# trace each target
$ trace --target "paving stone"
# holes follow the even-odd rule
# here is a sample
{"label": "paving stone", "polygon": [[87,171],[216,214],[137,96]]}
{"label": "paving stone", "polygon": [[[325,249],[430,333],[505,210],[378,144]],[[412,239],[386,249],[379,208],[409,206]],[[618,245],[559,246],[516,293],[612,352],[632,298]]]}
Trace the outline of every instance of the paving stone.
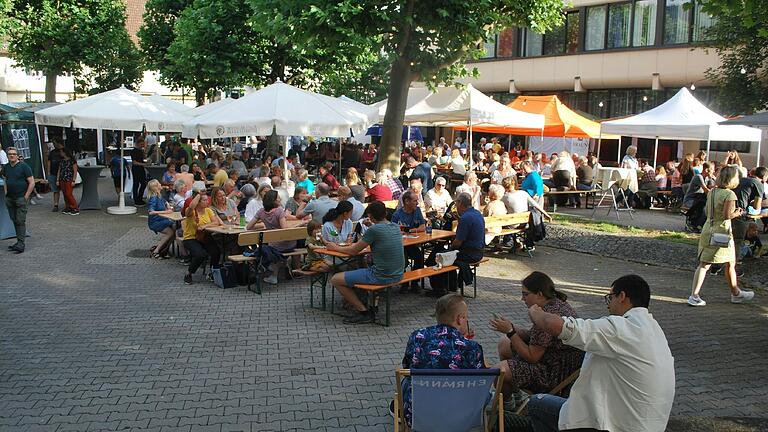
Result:
{"label": "paving stone", "polygon": [[[306,279],[298,279],[267,287],[260,297],[241,287],[221,291],[197,275],[194,285],[183,285],[184,268],[174,260],[152,260],[145,252],[158,238],[148,230],[145,209],[132,216],[116,217],[97,211],[84,211],[76,218],[50,213],[48,197],[39,206],[31,206],[28,220],[31,233],[26,254],[1,256],[2,265],[37,270],[33,272],[5,272],[0,288],[3,304],[0,320],[3,348],[0,353],[0,430],[23,431],[37,426],[44,430],[228,431],[245,430],[381,431],[393,429],[387,406],[394,390],[394,367],[401,361],[406,339],[414,329],[433,324],[434,300],[418,295],[395,295],[392,300],[392,326],[345,326],[339,316],[308,308]],[[479,269],[478,298],[468,300],[470,316],[489,363],[497,362],[496,335],[485,327],[493,313],[500,313],[519,325],[528,326],[527,311],[519,300],[520,280],[534,269],[548,273],[582,317],[598,317],[606,313],[602,297],[617,276],[634,272],[648,279],[653,291],[651,310],[666,333],[676,362],[677,391],[672,418],[715,417],[767,419],[768,343],[763,330],[768,297],[761,291],[753,304],[730,305],[723,277],[708,277],[702,294],[710,304],[704,309],[691,309],[683,303],[689,292],[696,248],[671,245],[650,239],[621,239],[601,233],[577,232],[552,226],[547,240],[538,245],[533,258],[500,254]],[[747,282],[768,284],[768,271],[746,262]],[[99,181],[104,205],[115,201],[109,178]],[[664,214],[663,225],[675,228],[680,219]]]}

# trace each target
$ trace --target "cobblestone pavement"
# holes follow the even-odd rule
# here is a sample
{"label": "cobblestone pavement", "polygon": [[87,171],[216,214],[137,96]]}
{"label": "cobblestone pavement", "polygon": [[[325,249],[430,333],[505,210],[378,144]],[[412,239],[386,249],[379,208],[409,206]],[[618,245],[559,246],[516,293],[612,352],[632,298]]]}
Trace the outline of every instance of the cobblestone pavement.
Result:
{"label": "cobblestone pavement", "polygon": [[[184,268],[174,260],[156,261],[143,257],[153,238],[142,215],[118,217],[87,210],[77,217],[51,213],[48,199],[30,209],[30,232],[26,254],[14,255],[4,250],[12,241],[0,241],[0,431],[55,430],[141,430],[224,431],[247,430],[384,431],[393,429],[387,406],[393,392],[394,366],[400,361],[407,336],[414,328],[433,324],[433,300],[411,293],[393,299],[393,327],[343,325],[339,316],[309,308],[307,282],[298,280],[267,288],[261,297],[240,287],[223,291],[202,280],[188,287],[182,283]],[[534,268],[549,273],[583,317],[596,317],[606,313],[602,298],[613,278],[633,271],[646,277],[653,289],[652,311],[664,329],[676,360],[677,394],[673,410],[674,420],[718,417],[751,418],[751,424],[767,425],[768,341],[764,336],[768,303],[765,294],[749,305],[729,305],[723,277],[709,277],[703,295],[710,305],[698,310],[684,305],[692,273],[540,246],[533,258],[498,256],[480,269],[479,298],[469,300],[471,321],[490,361],[496,361],[496,335],[486,328],[492,312],[501,313],[520,325],[528,322],[525,309],[519,299],[519,280]]]}

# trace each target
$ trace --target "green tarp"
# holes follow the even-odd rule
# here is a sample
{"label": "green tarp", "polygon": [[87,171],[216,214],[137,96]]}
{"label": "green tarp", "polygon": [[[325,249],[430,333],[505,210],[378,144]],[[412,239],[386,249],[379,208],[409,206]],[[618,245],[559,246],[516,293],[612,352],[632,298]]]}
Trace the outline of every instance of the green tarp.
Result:
{"label": "green tarp", "polygon": [[34,111],[51,106],[53,104],[13,103],[5,105],[0,103],[0,138],[3,148],[12,147],[16,147],[27,164],[31,167],[36,178],[41,178],[43,174],[41,147],[35,123],[34,115]]}

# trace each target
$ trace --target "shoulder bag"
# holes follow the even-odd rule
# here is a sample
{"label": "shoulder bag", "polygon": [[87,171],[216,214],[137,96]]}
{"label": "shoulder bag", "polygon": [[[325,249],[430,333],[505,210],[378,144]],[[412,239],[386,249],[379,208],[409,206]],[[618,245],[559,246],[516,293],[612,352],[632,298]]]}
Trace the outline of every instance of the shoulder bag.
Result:
{"label": "shoulder bag", "polygon": [[[721,248],[725,248],[730,246],[732,237],[732,233],[730,231],[724,232],[716,232],[717,228],[713,224],[710,228],[711,235],[710,240],[710,246],[713,246]],[[710,213],[713,223],[715,218],[715,195],[711,193],[711,213]],[[714,191],[719,189],[713,189]]]}

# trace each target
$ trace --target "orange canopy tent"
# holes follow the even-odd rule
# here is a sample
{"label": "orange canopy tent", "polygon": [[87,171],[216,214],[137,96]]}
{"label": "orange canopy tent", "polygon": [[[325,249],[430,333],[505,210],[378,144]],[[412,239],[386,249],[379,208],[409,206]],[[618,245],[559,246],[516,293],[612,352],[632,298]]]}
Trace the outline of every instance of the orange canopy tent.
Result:
{"label": "orange canopy tent", "polygon": [[[545,116],[545,124],[542,136],[551,137],[584,138],[600,138],[600,124],[584,117],[573,111],[561,102],[557,96],[553,95],[546,96],[520,96],[507,105],[514,109],[530,113],[541,114]],[[530,129],[525,129],[501,127],[473,127],[473,131],[480,132],[514,135],[532,135]],[[605,139],[616,139],[619,137],[612,135],[601,135]],[[465,127],[455,129],[466,129]]]}

